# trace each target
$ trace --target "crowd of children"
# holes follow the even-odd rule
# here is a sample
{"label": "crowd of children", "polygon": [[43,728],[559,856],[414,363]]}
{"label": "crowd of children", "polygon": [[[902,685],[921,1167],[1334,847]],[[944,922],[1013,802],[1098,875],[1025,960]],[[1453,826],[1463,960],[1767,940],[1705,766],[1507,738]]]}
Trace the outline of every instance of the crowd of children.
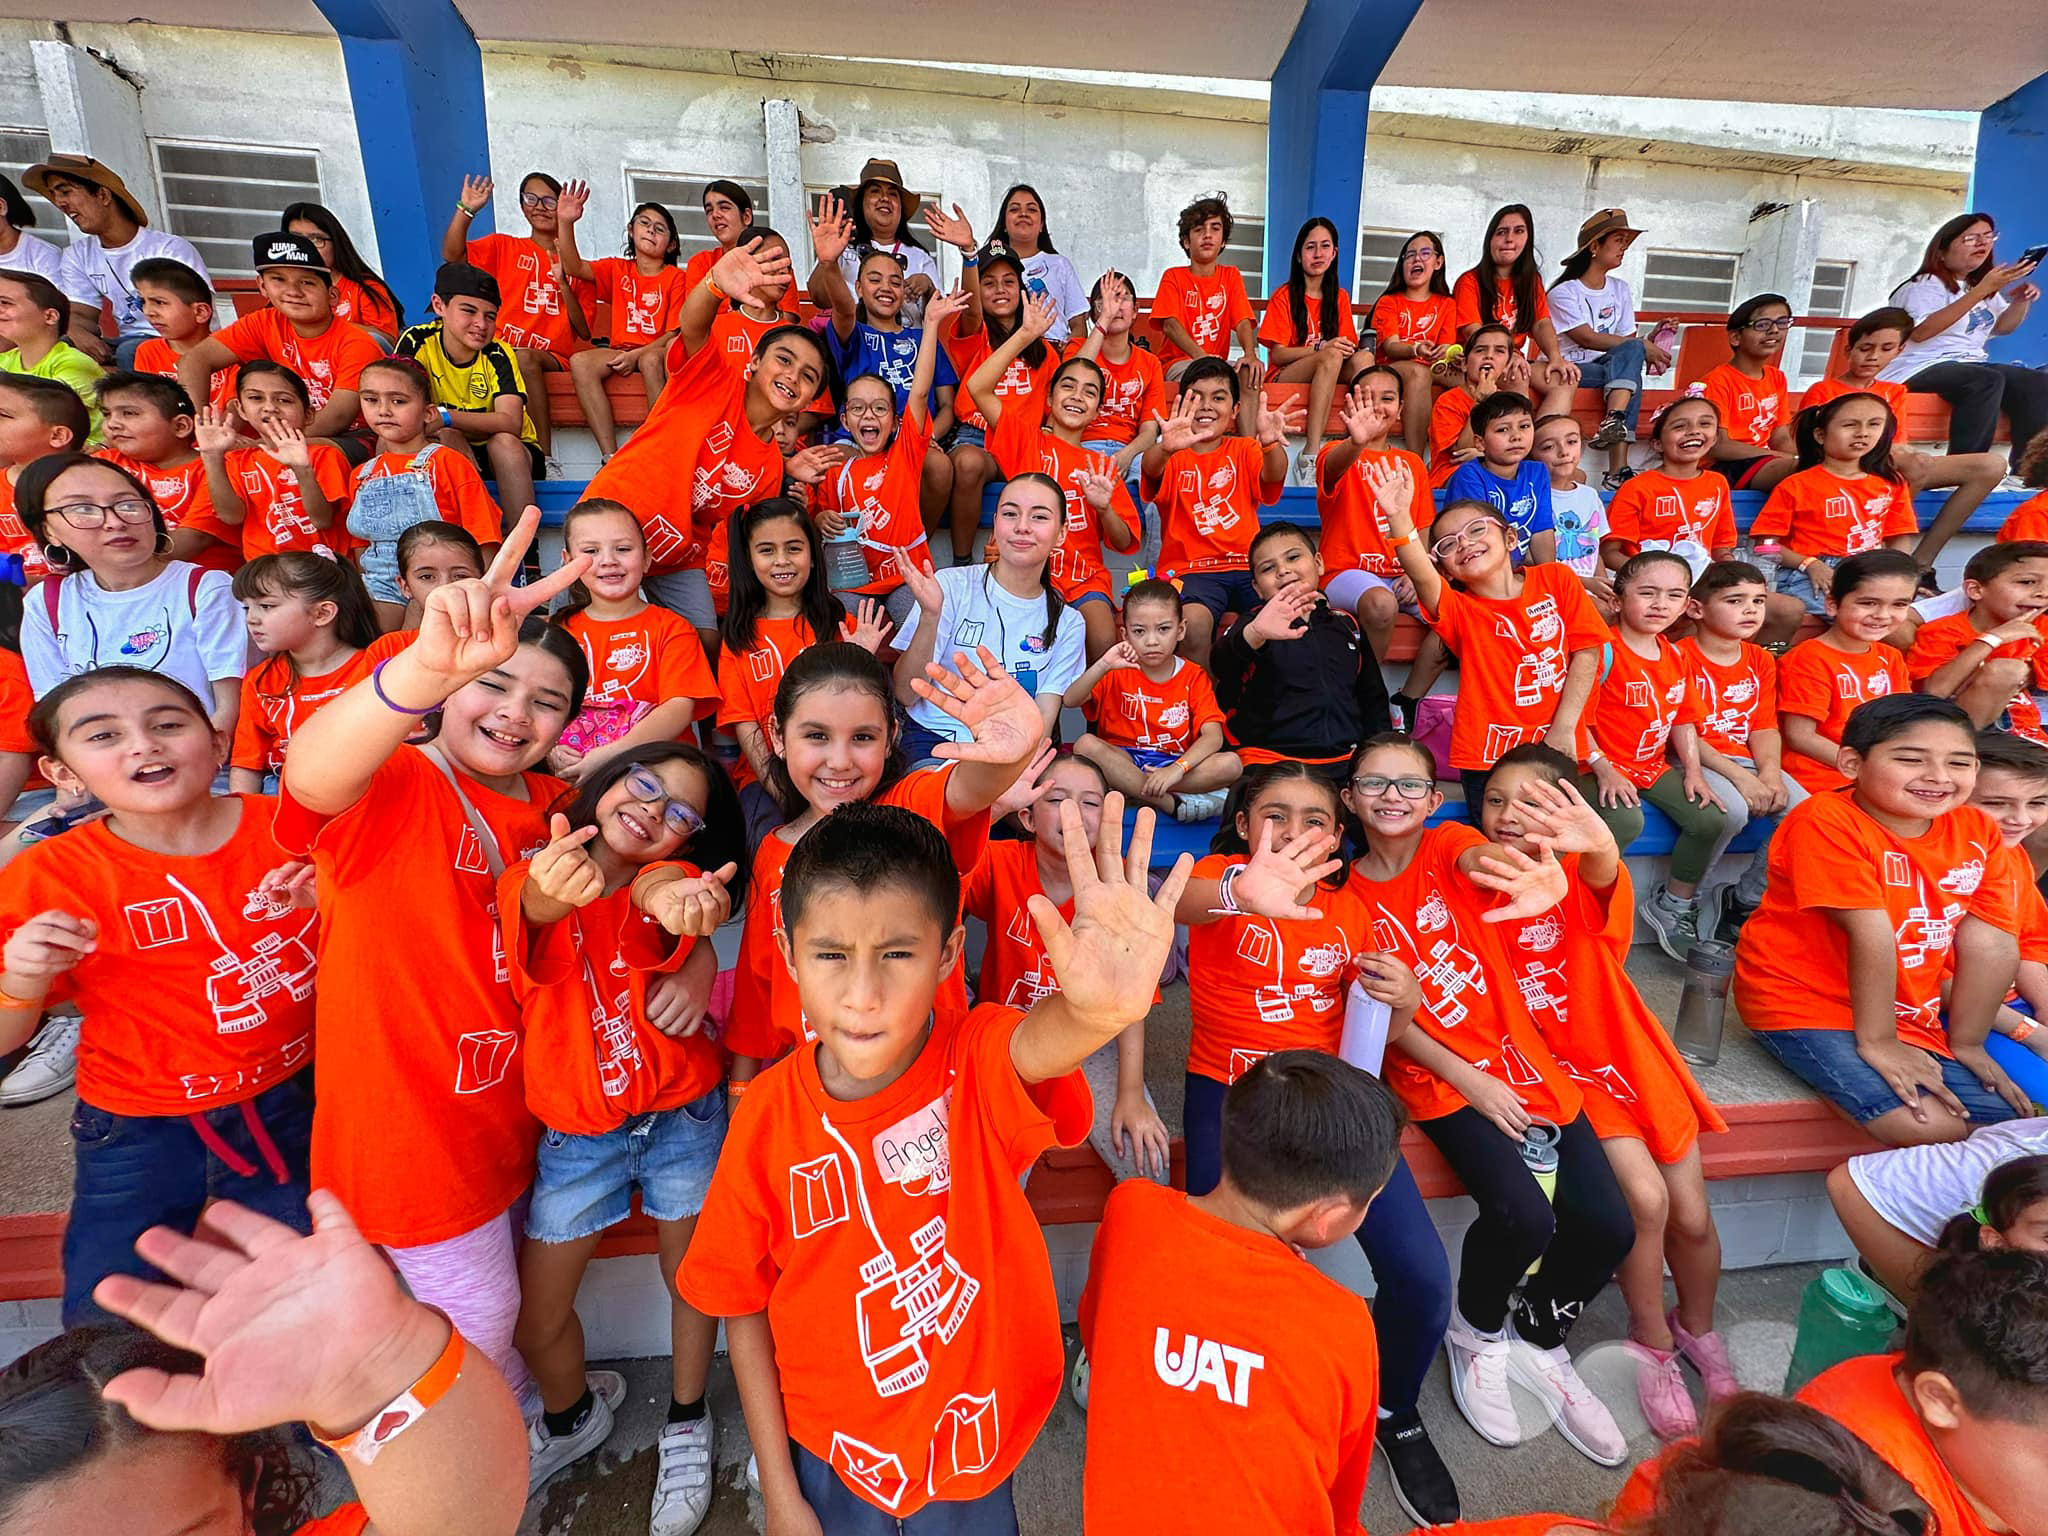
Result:
{"label": "crowd of children", "polygon": [[[469,236],[491,181],[464,181],[425,322],[414,326],[326,209],[297,203],[252,248],[264,305],[222,326],[204,268],[158,251],[133,264],[137,330],[77,347],[68,292],[28,267],[0,269],[0,592],[0,780],[17,826],[0,851],[0,1043],[77,1100],[60,1340],[0,1375],[0,1514],[65,1505],[76,1470],[145,1454],[157,1427],[219,1434],[304,1420],[342,1455],[369,1509],[311,1525],[267,1442],[223,1461],[277,1529],[502,1531],[521,1417],[529,1488],[606,1442],[625,1382],[588,1364],[575,1295],[600,1239],[640,1201],[671,1305],[672,1381],[648,1517],[653,1536],[689,1536],[714,1499],[717,1427],[705,1396],[721,1319],[771,1530],[1016,1532],[1011,1477],[1066,1385],[1088,1413],[1087,1528],[1350,1531],[1375,1457],[1419,1524],[1467,1513],[1418,1403],[1440,1346],[1458,1411],[1494,1447],[1528,1440],[1517,1391],[1587,1458],[1618,1467],[1632,1448],[1568,1347],[1583,1308],[1618,1283],[1642,1417],[1672,1449],[1623,1498],[1660,1531],[1767,1531],[1815,1494],[1952,1530],[2032,1530],[1997,1468],[2048,1470],[2046,1259],[1977,1250],[2048,1249],[2038,1107],[2048,1100],[2048,726],[2048,494],[2018,509],[1949,595],[1926,594],[1927,562],[2005,473],[2002,458],[1898,447],[1905,391],[1882,377],[1920,322],[1887,308],[1849,330],[1845,370],[1793,405],[1780,361],[1793,309],[1764,293],[1728,316],[1730,358],[1650,419],[1655,468],[1629,469],[1645,378],[1673,365],[1615,272],[1637,230],[1602,209],[1546,290],[1529,208],[1503,207],[1455,284],[1439,236],[1415,234],[1369,312],[1346,292],[1337,227],[1311,218],[1262,309],[1223,259],[1233,215],[1220,197],[1187,206],[1143,343],[1134,283],[1110,268],[1085,292],[1032,186],[1006,192],[985,242],[877,159],[812,213],[806,320],[792,250],[730,182],[703,192],[715,248],[685,263],[675,215],[639,204],[613,257],[578,246],[588,187],[532,172],[519,185],[531,236]],[[1724,1122],[1625,967],[1638,936],[1677,960],[1732,942],[1733,1002],[1761,1048],[1889,1150],[1839,1170],[1829,1187],[1872,1271],[1914,1305],[1903,1358],[1843,1366],[1785,1405],[1742,1395],[1716,1320],[1721,1254],[1700,1152]],[[1087,1140],[1118,1175],[1090,1261],[1072,1370],[1024,1179],[1045,1150]],[[602,457],[544,575],[532,489],[551,471],[546,372],[567,372]],[[1183,973],[1189,1006],[1180,1181],[1146,1071],[1146,1020]],[[1454,1271],[1399,1142],[1410,1121],[1475,1203]],[[41,1392],[112,1428],[17,1454],[6,1437]],[[1371,1309],[1301,1259],[1354,1235],[1376,1280]],[[248,1357],[287,1317],[334,1340],[265,1379]],[[1206,857],[1152,858],[1166,824],[1214,822]],[[1638,890],[1648,807],[1669,827],[1668,862]],[[490,1473],[493,1497],[457,1512],[430,1482]],[[644,385],[645,425],[621,436],[608,383]],[[51,162],[43,180],[111,192],[102,167]],[[950,292],[916,229],[963,254]],[[1318,515],[1266,519],[1293,484]],[[1925,527],[1913,491],[1954,491]],[[1768,493],[1740,533],[1735,491]]]}

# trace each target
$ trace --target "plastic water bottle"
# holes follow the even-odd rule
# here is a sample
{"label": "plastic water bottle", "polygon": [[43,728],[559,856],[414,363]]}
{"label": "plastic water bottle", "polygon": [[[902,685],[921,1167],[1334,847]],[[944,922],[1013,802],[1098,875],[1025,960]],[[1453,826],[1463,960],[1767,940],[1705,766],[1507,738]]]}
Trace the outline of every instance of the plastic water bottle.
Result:
{"label": "plastic water bottle", "polygon": [[823,550],[829,586],[835,593],[848,591],[870,583],[872,579],[856,523],[849,522],[841,534],[823,541]]}
{"label": "plastic water bottle", "polygon": [[1881,1293],[1857,1272],[1848,1268],[1829,1268],[1809,1282],[1803,1293],[1792,1357],[1783,1390],[1788,1397],[1823,1371],[1844,1361],[1864,1355],[1885,1352],[1895,1329],[1894,1318]]}
{"label": "plastic water bottle", "polygon": [[1708,1066],[1717,1062],[1722,1047],[1726,1003],[1734,966],[1735,947],[1722,941],[1704,940],[1695,943],[1688,952],[1673,1043],[1682,1057],[1695,1065]]}
{"label": "plastic water bottle", "polygon": [[[1535,1179],[1547,1202],[1554,1202],[1560,1159],[1561,1130],[1554,1122],[1533,1116],[1524,1134],[1520,1149],[1524,1164]],[[1526,1272],[1532,1277],[1542,1263],[1540,1258]]]}
{"label": "plastic water bottle", "polygon": [[[1678,337],[1678,328],[1674,321],[1667,319],[1658,324],[1648,339],[1650,344],[1675,357],[1674,347]],[[1667,370],[1654,370],[1660,374]]]}
{"label": "plastic water bottle", "polygon": [[1784,545],[1775,537],[1767,536],[1756,541],[1751,548],[1751,558],[1764,575],[1767,587],[1774,592],[1780,568],[1779,558]]}

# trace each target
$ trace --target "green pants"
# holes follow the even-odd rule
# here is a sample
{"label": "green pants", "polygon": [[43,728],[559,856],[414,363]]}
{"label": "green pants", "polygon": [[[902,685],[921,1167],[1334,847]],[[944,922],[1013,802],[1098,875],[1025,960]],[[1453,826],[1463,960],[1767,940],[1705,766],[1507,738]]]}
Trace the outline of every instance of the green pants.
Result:
{"label": "green pants", "polygon": [[[1680,769],[1668,768],[1652,785],[1639,791],[1641,800],[1657,807],[1675,824],[1678,836],[1671,855],[1670,879],[1697,886],[1711,867],[1712,857],[1724,827],[1724,815],[1716,803],[1694,804],[1684,793]],[[1638,806],[1605,806],[1600,803],[1598,784],[1590,772],[1581,776],[1581,791],[1614,836],[1624,855],[1643,831],[1644,817]]]}

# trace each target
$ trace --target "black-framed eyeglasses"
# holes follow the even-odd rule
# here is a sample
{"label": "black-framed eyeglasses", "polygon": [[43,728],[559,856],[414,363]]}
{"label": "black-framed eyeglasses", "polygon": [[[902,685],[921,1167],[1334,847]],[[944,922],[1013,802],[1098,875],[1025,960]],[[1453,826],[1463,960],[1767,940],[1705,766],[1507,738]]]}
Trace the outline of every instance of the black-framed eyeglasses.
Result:
{"label": "black-framed eyeglasses", "polygon": [[150,501],[130,497],[105,504],[84,502],[46,508],[47,515],[61,516],[74,527],[85,530],[104,529],[110,516],[119,523],[137,525],[150,522],[156,510]]}
{"label": "black-framed eyeglasses", "polygon": [[660,807],[660,813],[665,823],[685,839],[692,837],[705,826],[704,819],[694,806],[671,796],[655,775],[644,767],[636,765],[627,770],[623,781],[628,792],[638,801]]}
{"label": "black-framed eyeglasses", "polygon": [[893,401],[849,401],[844,408],[843,414],[849,418],[884,417],[894,410]]}
{"label": "black-framed eyeglasses", "polygon": [[552,210],[558,206],[558,198],[553,195],[540,195],[521,193],[519,201],[523,207]]}
{"label": "black-framed eyeglasses", "polygon": [[1391,788],[1402,799],[1416,801],[1426,797],[1433,787],[1432,780],[1417,776],[1407,776],[1392,778],[1380,775],[1365,775],[1352,778],[1349,783],[1361,794],[1368,797],[1378,797]]}
{"label": "black-framed eyeglasses", "polygon": [[1753,319],[1745,323],[1745,328],[1764,333],[1776,333],[1789,332],[1793,327],[1795,322],[1790,316],[1776,319]]}

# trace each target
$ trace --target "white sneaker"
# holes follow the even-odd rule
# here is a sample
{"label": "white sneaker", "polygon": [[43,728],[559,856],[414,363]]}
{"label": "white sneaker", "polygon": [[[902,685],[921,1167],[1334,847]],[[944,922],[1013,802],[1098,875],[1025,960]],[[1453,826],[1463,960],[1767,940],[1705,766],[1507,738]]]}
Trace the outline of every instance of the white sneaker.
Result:
{"label": "white sneaker", "polygon": [[22,1060],[0,1083],[0,1107],[25,1105],[48,1099],[72,1087],[76,1073],[76,1051],[82,1020],[77,1014],[67,1013],[50,1015],[36,1035]]}
{"label": "white sneaker", "polygon": [[1541,1400],[1557,1430],[1575,1449],[1602,1466],[1618,1466],[1628,1458],[1627,1442],[1607,1407],[1581,1379],[1566,1347],[1545,1350],[1511,1335],[1508,1347],[1507,1371],[1511,1378]]}
{"label": "white sneaker", "polygon": [[1077,1350],[1077,1355],[1069,1375],[1069,1390],[1073,1400],[1083,1413],[1087,1412],[1090,1380],[1090,1367],[1089,1358],[1085,1348]]}
{"label": "white sneaker", "polygon": [[695,1422],[664,1424],[658,1440],[658,1469],[650,1519],[650,1536],[692,1536],[704,1519],[712,1499],[715,1438],[715,1421],[708,1412]]}
{"label": "white sneaker", "polygon": [[1212,791],[1193,793],[1181,793],[1175,796],[1175,812],[1176,820],[1187,823],[1209,820],[1220,816],[1227,800],[1227,791],[1218,789]]}
{"label": "white sneaker", "polygon": [[538,1489],[554,1473],[601,1446],[611,1432],[614,1422],[613,1407],[622,1400],[626,1389],[623,1377],[615,1371],[599,1370],[585,1373],[592,1395],[592,1406],[579,1427],[568,1435],[554,1436],[547,1430],[544,1415],[529,1423],[529,1493]]}
{"label": "white sneaker", "polygon": [[1489,1339],[1480,1334],[1454,1309],[1446,1334],[1452,1390],[1456,1404],[1475,1432],[1490,1443],[1507,1448],[1521,1444],[1524,1437],[1509,1388],[1509,1342],[1505,1336]]}

